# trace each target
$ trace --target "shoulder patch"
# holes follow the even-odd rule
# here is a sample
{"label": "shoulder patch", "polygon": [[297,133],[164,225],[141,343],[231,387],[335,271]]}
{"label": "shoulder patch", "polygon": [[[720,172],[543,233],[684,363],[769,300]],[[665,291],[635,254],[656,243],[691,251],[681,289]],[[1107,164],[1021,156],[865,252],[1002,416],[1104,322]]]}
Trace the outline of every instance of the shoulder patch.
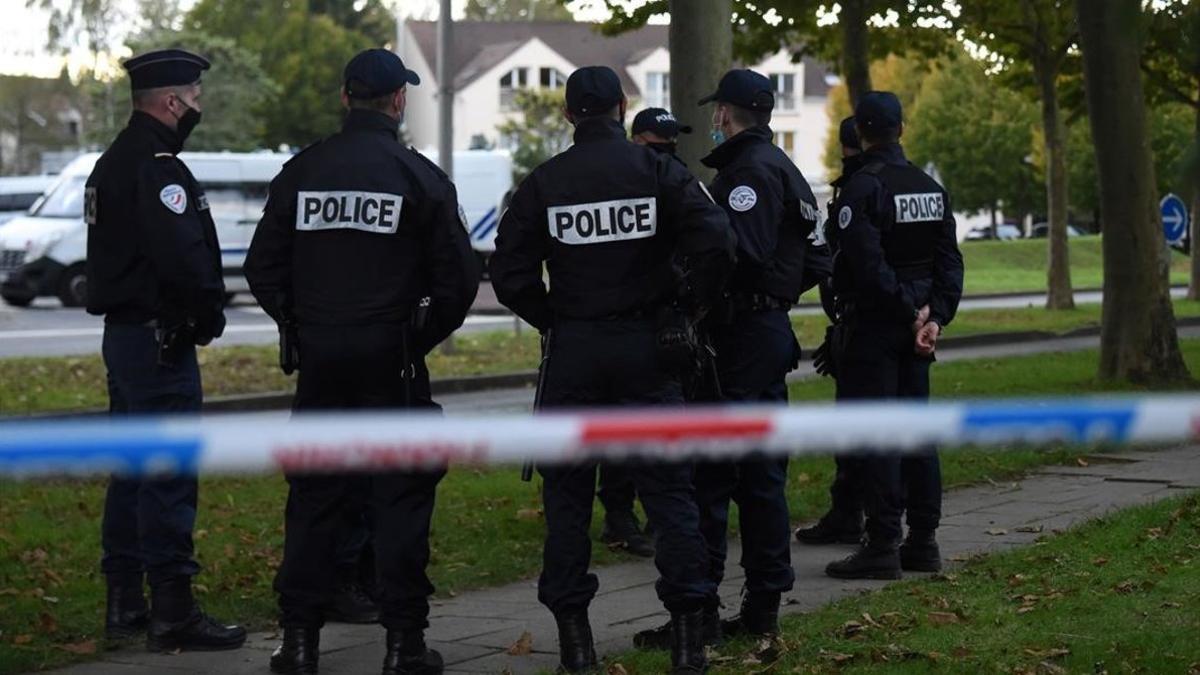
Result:
{"label": "shoulder patch", "polygon": [[852,220],[853,214],[851,207],[847,205],[841,208],[838,214],[838,224],[840,229],[846,229]]}
{"label": "shoulder patch", "polygon": [[167,209],[178,215],[182,215],[187,207],[187,193],[181,184],[169,184],[160,190],[159,196],[160,200]]}
{"label": "shoulder patch", "polygon": [[734,211],[741,212],[747,211],[754,207],[757,202],[757,195],[754,189],[747,185],[741,185],[736,187],[730,192],[728,200],[729,205]]}

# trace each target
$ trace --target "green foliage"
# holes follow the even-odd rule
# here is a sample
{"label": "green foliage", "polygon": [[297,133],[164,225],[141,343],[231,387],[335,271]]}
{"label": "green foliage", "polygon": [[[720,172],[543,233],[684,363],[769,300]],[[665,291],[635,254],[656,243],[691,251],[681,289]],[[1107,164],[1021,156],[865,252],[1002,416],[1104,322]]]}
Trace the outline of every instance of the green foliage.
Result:
{"label": "green foliage", "polygon": [[465,18],[469,20],[502,22],[541,21],[573,21],[573,16],[567,8],[555,0],[467,0],[465,8]]}
{"label": "green foliage", "polygon": [[12,144],[0,148],[0,175],[19,175],[39,172],[41,153],[46,150],[57,150],[72,146],[77,142],[67,125],[58,119],[58,112],[67,112],[81,103],[79,93],[64,71],[57,79],[47,79],[23,76],[0,75],[0,133],[10,139]]}
{"label": "green foliage", "polygon": [[[169,47],[181,47],[203,55],[213,63],[213,68],[204,74],[201,101],[204,119],[187,141],[187,149],[195,151],[212,150],[248,151],[261,147],[264,127],[259,111],[266,102],[273,99],[280,89],[263,70],[258,56],[229,39],[191,31],[177,32],[156,32],[128,44],[134,53]],[[85,80],[83,86],[91,98],[93,117],[88,127],[88,141],[100,145],[108,144],[127,122],[131,109],[128,78],[123,74],[116,79],[105,82]]]}
{"label": "green foliage", "polygon": [[48,46],[67,53],[81,39],[93,53],[106,50],[113,46],[117,28],[124,18],[120,0],[24,0],[27,7],[37,7],[48,13]]}
{"label": "green foliage", "polygon": [[971,213],[1001,209],[1007,216],[1019,216],[1044,208],[1044,189],[1026,160],[1032,145],[1033,129],[1038,123],[1037,107],[1024,96],[998,86],[979,62],[967,58],[945,59],[924,82],[910,114],[905,136],[910,158],[916,165],[934,164],[956,210]]}
{"label": "green foliage", "polygon": [[1200,108],[1200,8],[1200,2],[1181,0],[1161,0],[1154,4],[1147,22],[1146,35],[1147,41],[1142,64],[1146,77],[1147,93],[1151,100],[1163,100],[1183,103]]}
{"label": "green foliage", "polygon": [[501,135],[512,139],[513,153],[513,174],[514,184],[518,183],[537,166],[566,149],[571,143],[572,127],[563,115],[564,93],[563,89],[549,89],[531,88],[515,91],[515,99],[518,115],[498,126],[497,130]]}

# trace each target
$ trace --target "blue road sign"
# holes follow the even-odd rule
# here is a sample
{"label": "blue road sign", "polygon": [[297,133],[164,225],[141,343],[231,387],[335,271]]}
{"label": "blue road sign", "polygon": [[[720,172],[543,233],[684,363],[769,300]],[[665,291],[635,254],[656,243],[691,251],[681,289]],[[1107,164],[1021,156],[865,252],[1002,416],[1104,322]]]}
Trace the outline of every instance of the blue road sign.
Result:
{"label": "blue road sign", "polygon": [[1160,202],[1160,209],[1165,237],[1168,244],[1172,245],[1181,243],[1187,237],[1189,222],[1188,208],[1181,198],[1174,194],[1168,194]]}

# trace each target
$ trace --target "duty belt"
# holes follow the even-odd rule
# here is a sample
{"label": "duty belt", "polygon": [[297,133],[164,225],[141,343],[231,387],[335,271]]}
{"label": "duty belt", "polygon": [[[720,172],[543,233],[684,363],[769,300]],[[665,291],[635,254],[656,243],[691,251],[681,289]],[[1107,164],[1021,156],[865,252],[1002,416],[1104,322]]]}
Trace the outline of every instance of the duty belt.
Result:
{"label": "duty belt", "polygon": [[735,311],[750,311],[755,312],[759,311],[774,310],[789,311],[792,305],[790,301],[762,293],[742,293],[734,292],[728,296]]}

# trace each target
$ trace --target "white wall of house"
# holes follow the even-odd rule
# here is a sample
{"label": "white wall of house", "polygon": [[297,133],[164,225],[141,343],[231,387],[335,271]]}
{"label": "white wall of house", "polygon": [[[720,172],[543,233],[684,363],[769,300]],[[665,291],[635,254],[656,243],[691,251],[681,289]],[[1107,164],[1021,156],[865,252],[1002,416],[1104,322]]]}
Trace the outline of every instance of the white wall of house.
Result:
{"label": "white wall of house", "polygon": [[402,42],[400,56],[406,67],[416,72],[421,77],[421,84],[408,87],[406,99],[405,127],[413,146],[419,149],[437,145],[438,112],[437,107],[437,78],[432,65],[426,61],[414,37],[409,32]]}

